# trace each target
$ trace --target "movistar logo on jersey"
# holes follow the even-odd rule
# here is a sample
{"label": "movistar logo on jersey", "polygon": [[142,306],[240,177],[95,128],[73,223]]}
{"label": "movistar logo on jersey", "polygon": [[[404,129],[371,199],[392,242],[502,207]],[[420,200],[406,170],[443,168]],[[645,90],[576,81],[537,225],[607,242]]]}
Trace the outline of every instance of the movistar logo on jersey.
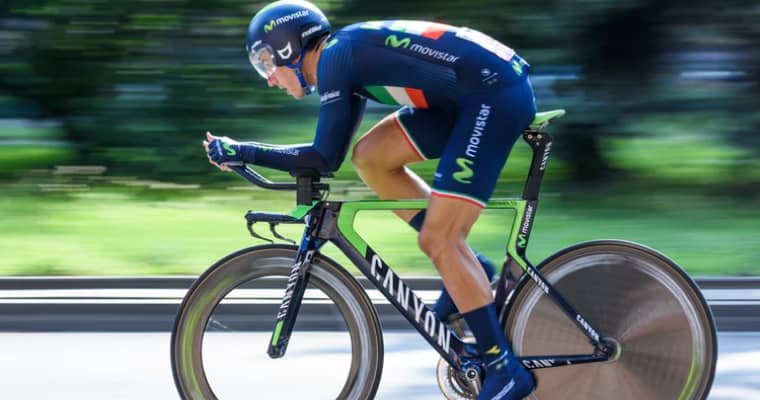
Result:
{"label": "movistar logo on jersey", "polygon": [[285,23],[301,18],[305,17],[309,15],[309,10],[301,10],[291,14],[275,19],[271,20],[269,23],[265,24],[263,28],[264,32],[271,32],[275,28],[281,24]]}
{"label": "movistar logo on jersey", "polygon": [[405,48],[409,47],[411,43],[411,39],[410,38],[406,38],[399,40],[397,36],[395,35],[390,35],[386,38],[385,43],[385,45],[390,47],[397,48],[401,47]]}
{"label": "movistar logo on jersey", "polygon": [[457,158],[456,161],[457,165],[461,168],[461,171],[453,173],[453,177],[456,181],[464,184],[468,184],[472,183],[471,179],[474,173],[471,167],[474,165],[474,161],[464,158]]}
{"label": "movistar logo on jersey", "polygon": [[331,91],[320,94],[320,103],[323,105],[328,104],[341,99],[341,92],[337,90],[335,91]]}
{"label": "movistar logo on jersey", "polygon": [[416,53],[439,60],[451,63],[456,62],[460,57],[453,55],[449,53],[418,44],[419,43],[412,43],[410,38],[399,39],[395,34],[393,34],[386,37],[385,46],[396,48],[401,48],[408,49]]}
{"label": "movistar logo on jersey", "polygon": [[456,62],[460,57],[451,54],[443,51],[433,49],[429,47],[424,46],[415,43],[411,46],[410,50],[415,52],[435,59],[440,60],[447,62],[452,63]]}
{"label": "movistar logo on jersey", "polygon": [[338,43],[338,39],[334,38],[325,44],[324,49],[328,49]]}
{"label": "movistar logo on jersey", "polygon": [[513,70],[519,75],[522,75],[523,71],[523,68],[521,64],[516,60],[514,60],[511,62]]}

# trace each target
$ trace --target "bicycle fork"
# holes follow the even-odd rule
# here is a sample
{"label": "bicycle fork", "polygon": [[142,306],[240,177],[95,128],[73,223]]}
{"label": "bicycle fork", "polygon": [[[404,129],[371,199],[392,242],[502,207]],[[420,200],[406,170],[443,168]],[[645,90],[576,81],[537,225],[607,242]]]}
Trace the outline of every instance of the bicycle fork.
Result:
{"label": "bicycle fork", "polygon": [[314,235],[317,223],[313,223],[313,216],[306,216],[306,226],[303,237],[297,252],[296,259],[289,276],[287,286],[277,315],[273,333],[267,351],[270,358],[280,358],[284,356],[303,299],[310,275],[309,268],[315,253],[325,242]]}

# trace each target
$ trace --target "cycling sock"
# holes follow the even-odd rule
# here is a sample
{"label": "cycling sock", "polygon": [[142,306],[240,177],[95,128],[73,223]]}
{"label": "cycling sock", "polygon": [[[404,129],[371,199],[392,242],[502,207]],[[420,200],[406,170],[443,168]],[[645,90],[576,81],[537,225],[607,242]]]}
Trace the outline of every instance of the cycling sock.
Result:
{"label": "cycling sock", "polygon": [[[450,315],[457,313],[458,311],[448,292],[444,286],[435,304],[432,308],[436,315],[442,320],[446,321]],[[475,255],[486,274],[489,281],[491,280],[495,273],[495,268],[492,262],[486,257],[480,253],[474,252]],[[422,209],[409,221],[409,225],[414,229],[419,232],[422,227],[426,213],[426,209]]]}
{"label": "cycling sock", "polygon": [[[432,308],[436,315],[443,320],[446,321],[450,315],[459,312],[445,287],[441,289],[441,294]],[[495,272],[495,268],[489,259],[480,253],[475,253],[476,257],[487,276],[489,281],[490,281]]]}
{"label": "cycling sock", "polygon": [[491,362],[504,357],[511,357],[511,352],[503,332],[499,324],[494,303],[492,302],[484,306],[463,314],[462,315],[475,337],[476,341],[476,346],[483,358],[486,364],[490,364]]}
{"label": "cycling sock", "polygon": [[418,232],[420,232],[426,215],[426,209],[422,209],[408,222],[410,226]]}

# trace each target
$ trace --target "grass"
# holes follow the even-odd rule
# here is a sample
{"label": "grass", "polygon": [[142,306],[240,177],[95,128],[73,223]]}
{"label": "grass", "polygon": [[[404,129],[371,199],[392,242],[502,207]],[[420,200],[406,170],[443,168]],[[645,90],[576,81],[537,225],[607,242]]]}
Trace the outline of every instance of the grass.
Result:
{"label": "grass", "polygon": [[[138,196],[134,190],[99,189],[42,196],[11,192],[0,200],[0,254],[4,254],[0,275],[89,275],[198,274],[222,256],[237,249],[260,243],[249,236],[242,216],[247,209],[286,213],[294,202],[291,194],[276,194],[262,190],[194,191],[189,195]],[[759,238],[760,214],[755,208],[729,201],[679,195],[626,198],[609,193],[598,200],[548,192],[542,199],[528,253],[531,260],[536,263],[560,248],[585,240],[604,238],[620,238],[640,242],[663,251],[693,274],[760,274]],[[435,269],[416,247],[416,237],[413,231],[387,212],[360,213],[356,228],[397,272],[419,275],[435,274]],[[502,260],[511,213],[493,210],[485,213],[471,233],[471,245],[495,260]],[[281,228],[288,237],[299,238],[301,226]],[[329,245],[324,252],[342,262],[349,263]],[[259,226],[260,233],[268,233],[266,226]]]}
{"label": "grass", "polygon": [[[73,175],[52,175],[38,167],[64,163],[71,150],[65,147],[17,144],[0,148],[0,170],[27,170],[13,185],[0,186],[0,248],[4,263],[0,264],[0,275],[98,275],[197,274],[224,255],[240,248],[260,243],[249,236],[242,217],[247,209],[286,213],[294,205],[294,195],[254,189],[232,176],[215,175],[216,187],[189,190],[150,178]],[[704,195],[706,190],[742,170],[745,178],[755,178],[760,165],[743,150],[731,147],[709,134],[719,129],[702,121],[639,120],[634,130],[653,132],[658,129],[668,134],[627,138],[609,138],[601,141],[615,165],[631,173],[626,182],[600,187],[573,188],[562,183],[569,170],[557,157],[551,160],[528,254],[534,263],[571,244],[591,239],[618,238],[640,242],[663,251],[693,274],[760,275],[760,212],[755,200],[739,201]],[[371,212],[360,215],[357,229],[397,272],[412,274],[435,274],[435,269],[416,247],[416,234],[388,212]],[[502,260],[511,213],[487,211],[470,234],[472,246],[495,260]],[[257,126],[243,128],[257,132],[256,140],[275,143],[307,142],[314,127],[300,120],[284,120],[274,117],[256,119]],[[515,195],[520,188],[532,153],[521,140],[515,147],[502,174],[495,196]],[[358,199],[373,195],[361,185],[347,158],[332,183],[333,199]],[[4,129],[0,139],[56,140],[59,134],[55,127],[32,128],[26,126]],[[411,168],[429,180],[436,168],[435,160],[414,164]],[[289,237],[298,238],[301,233],[299,225],[280,229]],[[373,114],[365,118],[359,132],[365,131],[381,116]],[[348,265],[347,260],[328,244],[325,253]],[[274,180],[290,180],[287,174],[269,171],[264,174]],[[136,149],[145,158],[159,155]],[[245,139],[244,135],[229,132],[230,136]],[[701,187],[699,194],[689,188]],[[685,126],[691,135],[683,136]],[[268,233],[265,225],[258,230]]]}

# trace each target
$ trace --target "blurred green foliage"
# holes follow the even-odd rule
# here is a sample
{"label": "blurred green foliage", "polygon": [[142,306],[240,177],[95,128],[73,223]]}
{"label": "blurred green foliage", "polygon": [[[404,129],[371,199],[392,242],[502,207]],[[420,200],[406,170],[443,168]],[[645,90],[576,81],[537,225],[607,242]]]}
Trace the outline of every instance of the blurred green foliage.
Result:
{"label": "blurred green foliage", "polygon": [[[651,238],[655,247],[669,247],[700,231],[698,244],[707,250],[716,243],[741,243],[735,249],[713,252],[730,261],[729,270],[742,273],[759,272],[757,260],[739,252],[760,247],[756,228],[746,225],[759,219],[755,210],[760,194],[760,8],[752,0],[510,0],[430,0],[425,2],[356,0],[317,1],[337,27],[364,20],[398,18],[435,20],[479,29],[512,46],[533,65],[531,72],[540,109],[566,107],[568,115],[550,129],[556,135],[556,155],[547,174],[547,194],[564,198],[546,218],[558,218],[552,229],[560,234],[582,225],[575,238],[586,238],[592,224],[603,224],[599,213],[588,212],[586,204],[607,198],[607,210],[617,209],[620,226],[648,221],[654,226],[637,225],[633,237]],[[164,239],[189,230],[169,213],[148,211],[130,203],[151,200],[161,209],[182,203],[193,214],[208,212],[207,190],[239,189],[245,184],[232,174],[223,175],[208,165],[200,146],[204,130],[239,138],[280,144],[310,142],[319,106],[315,97],[298,102],[265,85],[249,65],[243,48],[248,19],[267,2],[235,0],[111,1],[75,0],[6,0],[0,3],[0,192],[4,194],[0,209],[1,253],[13,252],[22,243],[63,243],[58,235],[24,236],[23,232],[36,223],[18,216],[36,217],[35,208],[52,208],[63,217],[46,221],[46,229],[63,232],[72,242],[84,241],[102,228],[66,228],[68,223],[94,218],[96,204],[123,210],[132,217],[110,222],[147,224]],[[108,232],[111,241],[124,243],[121,256],[103,259],[102,265],[142,265],[136,271],[164,266],[165,273],[182,271],[196,252],[179,259],[149,251],[150,243]],[[94,241],[89,247],[60,248],[70,259],[25,257],[20,249],[6,272],[23,274],[25,264],[31,272],[83,272],[62,265],[87,265],[96,272],[101,259],[88,256],[110,245]],[[519,194],[530,154],[521,143],[511,156],[495,195]],[[335,195],[350,198],[371,196],[346,161],[336,175]],[[684,214],[659,235],[667,215],[660,212],[671,203],[682,204]],[[375,105],[368,109],[360,132],[393,109]],[[720,204],[747,214],[711,220],[711,204]],[[690,260],[698,260],[696,271],[719,264],[717,256],[690,257],[684,249],[675,251]],[[412,166],[426,179],[433,175],[435,160]],[[289,208],[292,197],[277,197],[278,211]],[[196,230],[207,234],[214,224],[207,221]],[[584,222],[561,218],[562,214],[590,219]],[[238,208],[241,201],[220,203]],[[288,176],[268,171],[277,180]],[[698,229],[688,224],[707,221]],[[216,209],[211,215],[228,217]]]}

